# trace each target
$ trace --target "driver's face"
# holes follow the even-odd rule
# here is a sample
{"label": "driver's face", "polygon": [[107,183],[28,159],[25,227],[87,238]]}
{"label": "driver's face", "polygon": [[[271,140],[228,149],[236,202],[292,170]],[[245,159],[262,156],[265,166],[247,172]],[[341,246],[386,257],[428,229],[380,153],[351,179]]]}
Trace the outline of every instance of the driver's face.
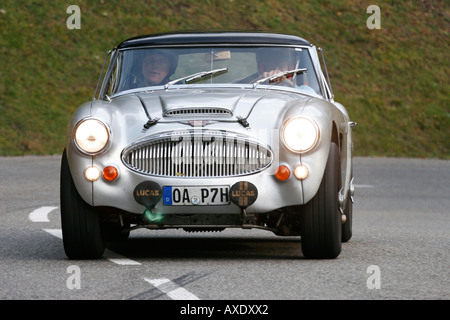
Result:
{"label": "driver's face", "polygon": [[156,85],[160,84],[165,79],[169,72],[170,67],[170,63],[168,58],[161,54],[155,53],[154,54],[150,54],[145,57],[143,61],[142,68],[142,72],[144,76],[146,82],[151,85]]}

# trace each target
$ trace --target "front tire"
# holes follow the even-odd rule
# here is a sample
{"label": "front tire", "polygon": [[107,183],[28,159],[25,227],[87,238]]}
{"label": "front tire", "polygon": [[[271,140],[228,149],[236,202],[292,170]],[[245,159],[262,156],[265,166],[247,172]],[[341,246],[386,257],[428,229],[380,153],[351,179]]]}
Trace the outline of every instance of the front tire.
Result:
{"label": "front tire", "polygon": [[305,258],[312,259],[334,259],[340,254],[341,250],[342,226],[342,218],[339,209],[339,202],[338,198],[339,186],[339,174],[340,166],[339,151],[336,143],[331,143],[330,150],[326,167],[319,189],[317,193],[312,200],[302,207],[301,211],[301,239],[302,251]]}
{"label": "front tire", "polygon": [[79,194],[74,184],[67,159],[66,150],[64,150],[61,162],[60,191],[61,220],[64,250],[67,256],[71,259],[96,259],[101,258],[105,250],[105,243],[101,231],[100,217],[98,212],[91,206],[84,201]]}

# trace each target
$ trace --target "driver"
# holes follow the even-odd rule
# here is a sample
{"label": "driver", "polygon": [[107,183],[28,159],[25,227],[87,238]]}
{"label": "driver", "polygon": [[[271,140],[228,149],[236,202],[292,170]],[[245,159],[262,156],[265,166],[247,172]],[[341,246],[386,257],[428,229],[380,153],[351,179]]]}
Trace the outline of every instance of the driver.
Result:
{"label": "driver", "polygon": [[142,63],[142,73],[144,82],[143,85],[147,86],[163,85],[170,81],[169,80],[170,76],[174,73],[178,63],[176,56],[167,51],[161,50],[151,50],[145,54]]}

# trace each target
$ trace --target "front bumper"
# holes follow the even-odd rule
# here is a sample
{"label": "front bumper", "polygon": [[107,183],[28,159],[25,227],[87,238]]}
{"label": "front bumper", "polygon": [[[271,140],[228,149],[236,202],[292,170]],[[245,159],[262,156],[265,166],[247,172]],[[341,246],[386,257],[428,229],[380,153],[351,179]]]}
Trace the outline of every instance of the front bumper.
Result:
{"label": "front bumper", "polygon": [[[170,214],[209,214],[213,213],[224,214],[237,214],[242,211],[238,203],[234,204],[231,198],[231,188],[241,182],[247,182],[255,186],[257,190],[257,197],[253,204],[247,207],[247,213],[263,213],[272,211],[283,207],[302,204],[303,200],[301,183],[294,178],[282,182],[276,179],[269,169],[256,174],[238,177],[226,177],[218,179],[209,178],[195,179],[159,177],[147,176],[133,172],[121,165],[120,172],[120,177],[112,183],[103,179],[93,182],[93,193],[91,206],[109,206],[133,213],[143,213],[153,204],[147,204],[143,201],[136,201],[136,187],[142,183],[150,182],[160,187],[161,197],[151,209],[155,212],[165,215]],[[197,189],[202,187],[212,189],[216,188],[222,191],[227,185],[229,193],[228,204],[216,205],[195,205],[192,200],[185,205],[169,205],[170,202],[164,200],[162,192],[170,187],[175,188],[192,188]],[[189,194],[190,201],[194,196],[201,196],[201,194]],[[102,167],[96,160],[94,165]]]}
{"label": "front bumper", "polygon": [[[138,202],[134,196],[136,187],[142,183],[150,181],[159,187],[162,192],[166,186],[177,187],[197,187],[201,186],[210,187],[232,186],[240,182],[249,182],[257,188],[257,198],[246,210],[248,214],[266,213],[287,207],[306,204],[315,194],[322,179],[324,168],[323,158],[327,158],[326,150],[330,147],[325,144],[306,157],[288,153],[280,153],[279,158],[262,171],[252,174],[233,177],[207,178],[169,177],[153,176],[139,173],[128,168],[120,159],[120,153],[116,152],[117,156],[112,157],[110,153],[92,158],[83,156],[74,148],[68,148],[68,157],[73,179],[78,192],[83,199],[91,206],[103,206],[116,208],[131,213],[144,214],[148,206]],[[155,204],[152,211],[162,215],[214,214],[240,214],[243,210],[231,201],[224,205],[191,205],[177,206],[164,204],[162,196]],[[87,167],[94,165],[101,171],[106,167],[112,165],[118,169],[119,175],[115,181],[108,181],[102,177],[96,181],[90,182],[84,178],[84,171]],[[281,181],[276,178],[275,173],[279,165],[287,165],[293,173],[295,167],[300,164],[306,165],[309,169],[310,174],[308,178],[302,181],[295,178],[293,174],[286,180]]]}
{"label": "front bumper", "polygon": [[[150,204],[135,199],[136,187],[144,183],[155,185],[161,194],[166,187],[181,188],[203,187],[216,188],[228,187],[230,191],[232,187],[241,182],[245,182],[255,186],[257,193],[257,199],[245,209],[248,214],[266,213],[283,208],[306,204],[316,194],[322,178],[330,144],[325,141],[319,144],[313,151],[306,154],[300,155],[289,152],[281,146],[273,146],[275,158],[263,169],[253,173],[234,176],[211,177],[161,176],[140,172],[130,167],[122,157],[125,146],[113,145],[106,153],[93,157],[87,157],[79,152],[73,144],[69,144],[68,150],[68,158],[73,179],[79,194],[89,205],[116,208],[130,213],[143,214],[149,209],[161,215],[215,214],[240,214],[243,209],[231,201],[227,204],[217,205],[170,205],[161,197],[157,199],[151,199]],[[84,172],[88,166],[95,166],[101,171],[108,166],[117,167],[119,175],[115,181],[108,181],[102,177],[91,183],[84,178]],[[305,165],[309,169],[310,175],[304,180],[299,180],[292,175],[286,180],[282,181],[276,178],[275,173],[280,165],[286,165],[293,174],[296,165]]]}

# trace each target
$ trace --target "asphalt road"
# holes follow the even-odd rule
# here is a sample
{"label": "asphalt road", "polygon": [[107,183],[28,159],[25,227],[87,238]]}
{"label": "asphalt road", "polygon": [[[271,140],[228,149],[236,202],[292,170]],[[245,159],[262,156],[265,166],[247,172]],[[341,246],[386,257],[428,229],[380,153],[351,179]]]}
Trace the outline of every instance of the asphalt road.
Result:
{"label": "asphalt road", "polygon": [[93,261],[68,260],[64,253],[60,233],[59,202],[59,174],[60,156],[0,158],[0,300],[76,300],[80,299],[125,300],[321,300],[402,300],[417,299],[448,300],[450,295],[449,259],[450,251],[450,161],[373,158],[354,158],[356,188],[354,214],[353,238],[343,245],[341,256],[334,260],[307,260],[302,257],[300,239],[296,237],[278,237],[269,232],[261,230],[226,230],[221,233],[187,233],[181,230],[135,231],[127,242],[108,247],[104,259]]}

